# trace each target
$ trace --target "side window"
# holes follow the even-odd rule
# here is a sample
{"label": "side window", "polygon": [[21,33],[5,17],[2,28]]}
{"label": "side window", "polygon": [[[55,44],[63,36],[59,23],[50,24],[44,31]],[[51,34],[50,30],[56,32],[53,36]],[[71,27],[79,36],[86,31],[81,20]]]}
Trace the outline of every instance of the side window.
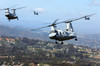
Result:
{"label": "side window", "polygon": [[58,31],[56,31],[56,32],[58,36]]}
{"label": "side window", "polygon": [[61,36],[61,31],[60,34]]}

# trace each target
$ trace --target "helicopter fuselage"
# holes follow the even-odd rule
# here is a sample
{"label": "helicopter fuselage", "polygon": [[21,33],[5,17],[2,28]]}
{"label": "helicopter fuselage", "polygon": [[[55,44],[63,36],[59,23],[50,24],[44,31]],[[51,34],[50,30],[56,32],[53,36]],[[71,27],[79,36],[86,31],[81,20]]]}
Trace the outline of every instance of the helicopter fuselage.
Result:
{"label": "helicopter fuselage", "polygon": [[68,31],[56,30],[55,31],[51,31],[49,35],[50,40],[51,39],[54,39],[60,41],[69,40],[75,38],[76,38],[76,34],[74,32]]}
{"label": "helicopter fuselage", "polygon": [[9,19],[17,19],[18,17],[14,14],[10,13],[6,13],[6,15],[5,16]]}

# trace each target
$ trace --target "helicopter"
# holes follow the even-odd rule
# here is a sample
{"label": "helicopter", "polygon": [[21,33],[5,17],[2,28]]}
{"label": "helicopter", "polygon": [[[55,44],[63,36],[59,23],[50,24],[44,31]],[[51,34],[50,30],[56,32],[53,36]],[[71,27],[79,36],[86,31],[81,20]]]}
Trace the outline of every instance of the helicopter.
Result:
{"label": "helicopter", "polygon": [[[90,15],[88,15],[75,19],[69,20],[56,23],[58,20],[57,18],[52,24],[51,24],[44,27],[39,28],[30,30],[33,31],[38,29],[41,29],[49,27],[51,27],[51,30],[49,36],[50,39],[56,40],[56,42],[54,43],[58,44],[58,41],[61,41],[61,44],[63,44],[63,41],[73,39],[75,39],[76,42],[78,40],[75,32],[74,31],[72,24],[73,21],[75,21],[85,18],[85,20],[90,20],[90,16],[95,15],[93,14]],[[66,23],[66,27],[64,31],[59,29],[57,29],[56,25],[58,24],[62,24],[60,23]]]}
{"label": "helicopter", "polygon": [[39,13],[35,11],[34,10],[34,15],[39,15]]}
{"label": "helicopter", "polygon": [[[21,8],[11,9],[10,8],[0,9],[1,10],[5,10],[5,12],[6,10],[5,15],[9,21],[15,19],[19,20],[18,17],[17,15],[16,17],[16,10],[21,9],[26,7],[19,7]],[[12,13],[9,11],[12,10]]]}

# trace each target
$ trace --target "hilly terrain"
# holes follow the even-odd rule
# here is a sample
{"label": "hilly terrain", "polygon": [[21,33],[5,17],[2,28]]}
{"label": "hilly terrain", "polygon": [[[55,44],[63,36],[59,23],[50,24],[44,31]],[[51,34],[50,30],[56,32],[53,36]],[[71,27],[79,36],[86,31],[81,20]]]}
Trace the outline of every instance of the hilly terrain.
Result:
{"label": "hilly terrain", "polygon": [[43,40],[44,38],[44,40],[49,38],[46,38],[46,34],[47,36],[48,34],[42,31],[30,31],[31,29],[24,27],[17,26],[17,27],[6,26],[0,25],[0,36],[4,35],[5,36],[10,36],[17,37],[21,37],[19,38],[25,37],[33,39],[38,39]]}
{"label": "hilly terrain", "polygon": [[[25,37],[29,38],[30,39],[37,39],[45,41],[53,41],[48,38],[48,33],[41,30],[29,31],[32,29],[30,28],[17,26],[17,27],[6,26],[0,25],[0,36],[4,35],[5,36],[18,37],[22,38]],[[77,45],[81,45],[86,46],[93,48],[99,49],[100,47],[100,34],[90,34],[88,35],[78,35],[78,41],[71,40],[69,41],[65,41],[65,43],[69,43]]]}
{"label": "hilly terrain", "polygon": [[[17,38],[11,37],[4,36],[0,37],[0,66],[39,66],[37,65],[42,66],[100,66],[100,51],[98,50],[92,49],[88,47],[81,46],[77,46],[72,44],[60,45],[62,44],[56,44],[52,42],[37,40],[25,38]],[[36,65],[31,65],[31,64],[35,64]]]}
{"label": "hilly terrain", "polygon": [[93,48],[96,48],[94,49],[98,48],[99,50],[100,46],[100,34],[91,34],[89,35],[79,35],[78,37],[78,41],[74,42],[76,41],[72,42],[77,45],[81,45],[86,46]]}

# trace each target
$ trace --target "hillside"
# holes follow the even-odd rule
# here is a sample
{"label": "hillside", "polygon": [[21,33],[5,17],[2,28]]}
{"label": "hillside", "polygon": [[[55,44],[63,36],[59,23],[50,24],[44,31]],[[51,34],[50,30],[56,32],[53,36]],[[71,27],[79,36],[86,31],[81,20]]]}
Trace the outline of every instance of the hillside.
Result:
{"label": "hillside", "polygon": [[44,38],[44,40],[49,38],[46,38],[47,33],[40,31],[30,31],[31,29],[23,27],[13,27],[0,25],[0,36],[5,35],[3,36],[7,36],[20,37],[25,37],[34,39],[38,39],[43,40]]}
{"label": "hillside", "polygon": [[28,64],[31,64],[29,63],[40,64],[48,64],[50,66],[63,66],[61,65],[65,66],[69,65],[70,66],[90,66],[99,65],[100,63],[100,58],[95,58],[99,56],[99,53],[100,51],[95,50],[88,47],[78,46],[77,46],[70,44],[63,45],[59,44],[58,45],[54,43],[45,41],[31,39],[25,38],[17,38],[5,37],[7,36],[3,37],[4,36],[0,37],[0,65],[4,64],[2,65],[9,65],[7,64],[14,66],[12,65],[24,64],[21,66],[32,66]]}
{"label": "hillside", "polygon": [[[4,26],[0,25],[0,36],[4,35],[5,36],[9,36],[20,37],[21,38],[26,37],[32,39],[37,39],[47,41],[52,41],[52,40],[48,38],[48,33],[41,31],[43,30],[30,31],[31,29],[30,28],[22,27],[16,27]],[[94,48],[100,48],[100,34],[92,34],[90,35],[78,35],[78,41],[77,41],[72,40],[64,42],[67,43],[65,42],[69,43],[72,43],[73,44],[87,46]]]}
{"label": "hillside", "polygon": [[99,50],[100,46],[100,34],[92,34],[88,35],[79,35],[78,37],[78,41],[75,42],[74,40],[74,42],[72,41],[74,44],[79,45],[87,46],[92,48],[96,48],[94,49],[98,48]]}

